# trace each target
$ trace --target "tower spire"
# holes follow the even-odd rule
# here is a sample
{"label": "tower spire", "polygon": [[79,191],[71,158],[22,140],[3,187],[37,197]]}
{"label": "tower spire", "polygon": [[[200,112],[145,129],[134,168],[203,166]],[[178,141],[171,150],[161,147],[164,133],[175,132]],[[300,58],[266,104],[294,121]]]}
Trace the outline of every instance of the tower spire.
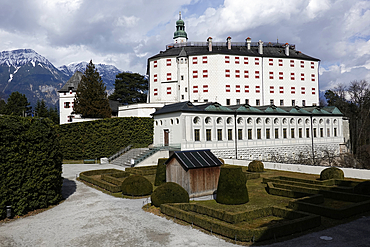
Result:
{"label": "tower spire", "polygon": [[174,43],[177,43],[186,42],[188,38],[187,37],[187,33],[185,31],[185,24],[183,20],[181,18],[181,11],[179,11],[179,20],[176,21],[176,31],[174,33],[174,38],[173,36]]}

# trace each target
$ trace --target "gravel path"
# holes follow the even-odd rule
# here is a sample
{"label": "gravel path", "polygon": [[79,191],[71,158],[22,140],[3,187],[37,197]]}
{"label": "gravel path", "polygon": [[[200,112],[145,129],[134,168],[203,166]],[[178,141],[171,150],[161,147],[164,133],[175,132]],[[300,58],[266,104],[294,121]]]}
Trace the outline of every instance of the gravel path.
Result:
{"label": "gravel path", "polygon": [[[120,167],[108,165],[64,165],[63,175],[65,179],[63,190],[63,194],[66,199],[63,203],[51,209],[36,215],[6,223],[0,224],[0,246],[152,246],[237,246],[189,227],[176,224],[171,221],[146,212],[141,209],[144,199],[131,200],[112,197],[89,187],[82,183],[75,180],[77,174],[82,171],[106,168],[113,168],[120,169]],[[269,246],[277,247],[294,246],[370,246],[370,217],[364,217],[356,221],[319,232],[308,234],[304,236],[284,242],[274,244]]]}

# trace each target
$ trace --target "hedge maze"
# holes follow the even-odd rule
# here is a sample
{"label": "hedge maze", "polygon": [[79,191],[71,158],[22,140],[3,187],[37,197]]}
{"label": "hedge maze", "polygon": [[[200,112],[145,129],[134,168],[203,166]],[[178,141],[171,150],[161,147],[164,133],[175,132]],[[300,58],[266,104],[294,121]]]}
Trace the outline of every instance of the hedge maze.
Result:
{"label": "hedge maze", "polygon": [[338,179],[316,180],[309,180],[292,178],[281,176],[280,177],[270,178],[264,178],[263,182],[267,184],[267,189],[270,194],[274,195],[297,198],[289,202],[288,207],[292,209],[302,211],[335,219],[341,219],[365,212],[370,210],[370,196],[356,193],[354,188],[361,182],[340,180]]}
{"label": "hedge maze", "polygon": [[97,186],[112,193],[117,193],[122,191],[122,184],[126,178],[132,175],[138,175],[145,176],[152,175],[156,174],[156,166],[148,166],[146,167],[142,167],[126,168],[125,171],[114,169],[105,169],[88,171],[80,173],[79,178],[84,181],[88,182]]}

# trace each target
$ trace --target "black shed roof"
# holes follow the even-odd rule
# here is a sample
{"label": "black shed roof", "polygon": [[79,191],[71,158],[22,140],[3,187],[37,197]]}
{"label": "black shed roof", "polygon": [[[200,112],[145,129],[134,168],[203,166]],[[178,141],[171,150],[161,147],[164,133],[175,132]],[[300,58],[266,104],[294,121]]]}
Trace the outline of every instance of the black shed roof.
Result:
{"label": "black shed roof", "polygon": [[174,152],[172,156],[164,163],[167,164],[174,158],[176,158],[183,168],[187,170],[190,169],[199,168],[212,167],[219,166],[223,163],[209,150],[192,150],[188,151],[178,151]]}

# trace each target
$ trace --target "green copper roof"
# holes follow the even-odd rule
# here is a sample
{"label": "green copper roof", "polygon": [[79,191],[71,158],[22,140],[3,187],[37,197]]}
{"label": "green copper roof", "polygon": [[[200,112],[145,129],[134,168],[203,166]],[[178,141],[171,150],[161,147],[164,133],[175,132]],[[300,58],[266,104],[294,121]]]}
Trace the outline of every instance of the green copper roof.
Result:
{"label": "green copper roof", "polygon": [[270,106],[263,112],[268,113],[287,113],[285,110],[278,108],[274,105]]}
{"label": "green copper roof", "polygon": [[183,20],[181,18],[181,14],[179,17],[179,20],[176,21],[176,31],[174,32],[174,36],[173,38],[175,39],[180,37],[188,39],[187,38],[187,33],[185,31],[185,24]]}
{"label": "green copper roof", "polygon": [[222,112],[227,111],[225,112],[229,111],[233,111],[232,110],[226,107],[219,104],[220,103],[215,103],[211,105],[210,105],[204,109],[206,110],[204,111],[224,111]]}
{"label": "green copper roof", "polygon": [[243,105],[236,110],[238,112],[251,112],[258,113],[262,113],[262,111],[256,108],[249,106],[251,105],[246,104],[244,105]]}

